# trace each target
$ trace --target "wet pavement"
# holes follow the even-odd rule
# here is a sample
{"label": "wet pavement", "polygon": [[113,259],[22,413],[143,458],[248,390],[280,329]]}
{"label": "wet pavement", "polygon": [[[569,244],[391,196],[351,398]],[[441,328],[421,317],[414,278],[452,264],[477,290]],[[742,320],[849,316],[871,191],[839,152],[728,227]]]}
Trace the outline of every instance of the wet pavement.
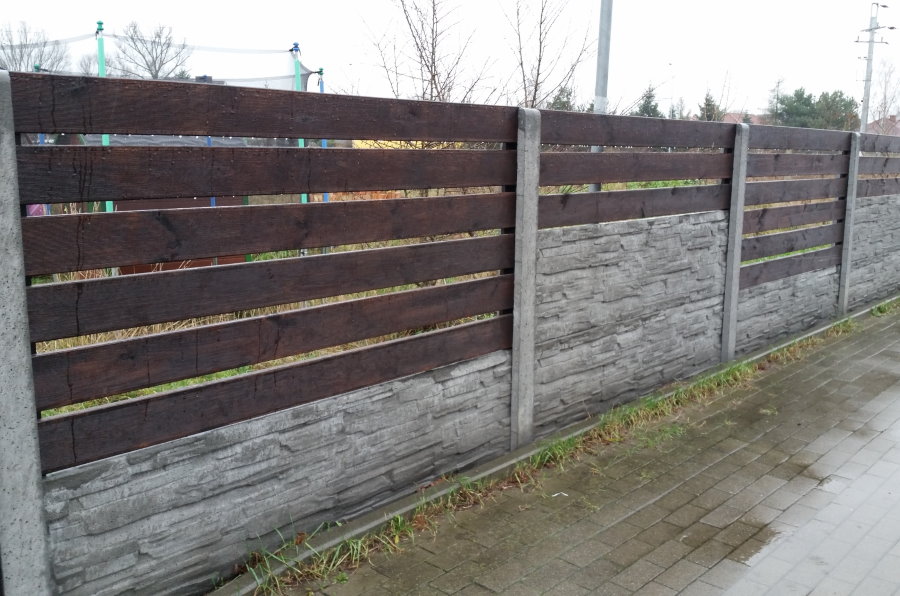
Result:
{"label": "wet pavement", "polygon": [[861,316],[855,333],[831,339],[797,362],[767,368],[751,385],[729,392],[705,407],[694,406],[619,445],[541,475],[540,485],[523,490],[513,487],[498,493],[483,506],[461,511],[439,521],[436,531],[419,534],[398,553],[376,555],[371,563],[349,573],[346,582],[306,586],[293,592],[335,595],[434,594],[796,594],[896,594],[900,588],[900,312],[881,317]]}

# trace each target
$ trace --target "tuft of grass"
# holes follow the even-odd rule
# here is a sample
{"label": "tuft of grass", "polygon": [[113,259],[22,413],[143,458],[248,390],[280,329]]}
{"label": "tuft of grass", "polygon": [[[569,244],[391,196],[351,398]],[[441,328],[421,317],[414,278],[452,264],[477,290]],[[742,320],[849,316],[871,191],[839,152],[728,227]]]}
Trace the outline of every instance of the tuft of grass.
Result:
{"label": "tuft of grass", "polygon": [[856,330],[858,325],[854,319],[847,318],[831,326],[826,332],[826,337],[837,337],[851,333]]}
{"label": "tuft of grass", "polygon": [[884,316],[893,312],[900,306],[900,298],[896,298],[877,305],[871,309],[870,314],[876,317]]}

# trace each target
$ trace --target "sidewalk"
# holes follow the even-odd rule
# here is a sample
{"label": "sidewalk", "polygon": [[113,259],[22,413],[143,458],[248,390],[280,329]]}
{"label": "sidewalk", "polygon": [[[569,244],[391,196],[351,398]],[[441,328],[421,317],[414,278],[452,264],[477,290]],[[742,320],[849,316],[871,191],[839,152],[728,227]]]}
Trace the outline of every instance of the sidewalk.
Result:
{"label": "sidewalk", "polygon": [[401,553],[376,555],[370,564],[351,572],[346,583],[298,587],[291,594],[363,595],[432,594],[751,594],[894,594],[900,587],[900,312],[881,317],[860,316],[856,332],[831,340],[798,362],[768,369],[749,387],[731,392],[705,408],[690,408],[679,416],[679,425],[661,422],[655,435],[640,437],[565,467],[544,472],[535,490],[507,489],[483,507],[459,512],[439,522],[436,533],[419,534]]}

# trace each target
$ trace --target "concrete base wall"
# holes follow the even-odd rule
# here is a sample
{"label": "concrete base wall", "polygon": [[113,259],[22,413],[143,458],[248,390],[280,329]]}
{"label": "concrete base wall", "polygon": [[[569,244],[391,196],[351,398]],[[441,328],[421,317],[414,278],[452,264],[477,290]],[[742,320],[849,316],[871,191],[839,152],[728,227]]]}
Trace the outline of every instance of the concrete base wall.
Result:
{"label": "concrete base wall", "polygon": [[832,267],[827,269],[806,273],[761,284],[739,292],[737,338],[736,346],[738,354],[746,354],[798,334],[828,320],[834,319],[838,314],[839,267]]}
{"label": "concrete base wall", "polygon": [[867,305],[897,294],[900,290],[900,195],[858,198],[854,214],[854,223],[852,253],[852,264],[850,275],[849,305],[851,309]]}
{"label": "concrete base wall", "polygon": [[537,288],[535,420],[539,435],[546,435],[569,424],[650,391],[670,381],[690,376],[719,363],[727,233],[727,212],[710,212],[695,214],[542,230],[538,238],[539,250]]}
{"label": "concrete base wall", "polygon": [[289,540],[298,531],[311,532],[322,522],[346,519],[404,495],[429,480],[505,452],[509,447],[510,352],[504,351],[396,381],[386,383],[168,443],[51,474],[45,478],[45,499],[56,579],[59,593],[85,595],[136,593],[203,593],[212,588],[215,577],[226,575],[252,551],[281,544],[276,528]]}

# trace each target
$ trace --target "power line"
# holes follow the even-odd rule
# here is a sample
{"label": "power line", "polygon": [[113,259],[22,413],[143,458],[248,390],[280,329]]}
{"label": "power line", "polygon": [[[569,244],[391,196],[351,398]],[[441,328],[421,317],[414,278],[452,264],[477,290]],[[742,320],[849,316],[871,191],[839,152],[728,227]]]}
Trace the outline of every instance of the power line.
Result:
{"label": "power line", "polygon": [[[277,50],[267,49],[250,49],[230,48],[206,46],[200,46],[189,44],[177,44],[181,47],[189,48],[193,50],[215,52],[253,54],[277,54],[289,52],[289,49],[281,49]],[[127,40],[131,37],[114,34],[110,34],[105,37],[121,40]],[[151,41],[145,39],[142,41]]]}
{"label": "power line", "polygon": [[50,44],[62,44],[75,42],[93,38],[96,36],[92,33],[73,37],[56,40],[49,40],[37,42],[18,44],[13,44],[3,45],[3,47],[17,49],[21,49],[43,47]]}

